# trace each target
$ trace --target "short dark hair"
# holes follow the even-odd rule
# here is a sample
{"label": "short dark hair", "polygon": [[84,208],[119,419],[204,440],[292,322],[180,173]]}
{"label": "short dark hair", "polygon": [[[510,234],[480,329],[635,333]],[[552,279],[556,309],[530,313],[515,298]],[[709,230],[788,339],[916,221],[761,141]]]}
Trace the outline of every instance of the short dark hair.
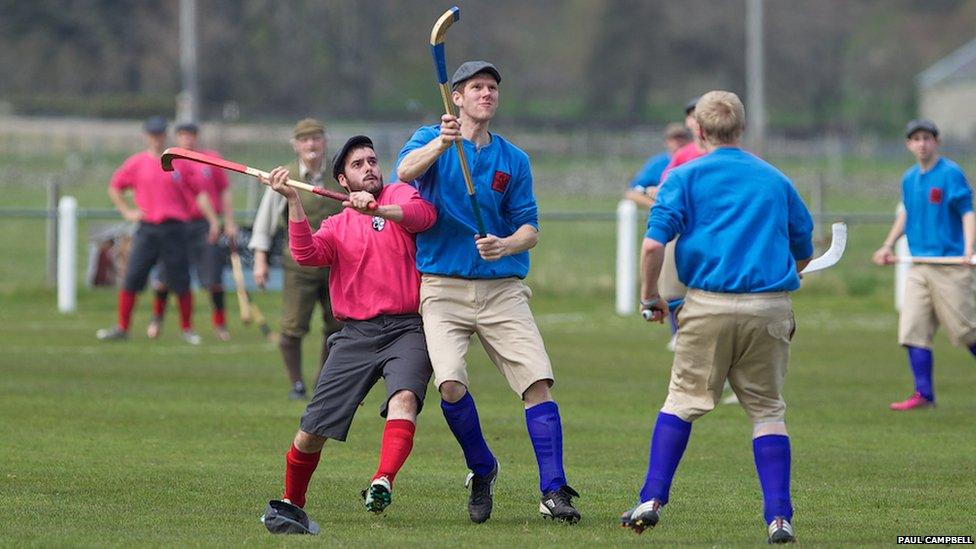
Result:
{"label": "short dark hair", "polygon": [[337,181],[340,174],[344,174],[344,165],[346,158],[351,152],[364,148],[369,148],[375,150],[374,144],[370,138],[364,135],[358,135],[350,138],[339,150],[333,158],[332,163],[332,168],[333,178]]}

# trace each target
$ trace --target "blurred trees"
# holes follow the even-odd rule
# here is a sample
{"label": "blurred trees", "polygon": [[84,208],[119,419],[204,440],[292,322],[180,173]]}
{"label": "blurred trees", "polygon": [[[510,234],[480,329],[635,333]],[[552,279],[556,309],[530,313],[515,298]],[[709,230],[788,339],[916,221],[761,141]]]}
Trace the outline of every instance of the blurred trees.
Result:
{"label": "blurred trees", "polygon": [[[495,62],[503,72],[502,116],[555,124],[664,122],[678,118],[685,99],[717,87],[744,93],[744,0],[469,0],[461,2],[462,20],[448,33],[447,52],[451,67],[465,59],[484,58]],[[428,117],[439,111],[428,48],[430,25],[451,2],[420,0],[199,0],[200,85],[205,116],[216,118],[225,102],[237,102],[245,119],[304,115],[374,119]],[[915,74],[976,36],[976,3],[963,0],[767,0],[765,6],[767,100],[772,130],[796,132],[888,130],[915,113]],[[177,0],[0,0],[0,99],[18,111],[137,117],[149,111],[172,110],[174,94],[179,90]]]}

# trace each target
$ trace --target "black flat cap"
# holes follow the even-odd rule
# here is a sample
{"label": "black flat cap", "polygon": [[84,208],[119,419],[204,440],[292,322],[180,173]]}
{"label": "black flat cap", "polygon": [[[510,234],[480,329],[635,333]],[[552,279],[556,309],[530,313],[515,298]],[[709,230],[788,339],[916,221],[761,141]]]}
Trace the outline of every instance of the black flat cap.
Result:
{"label": "black flat cap", "polygon": [[363,147],[375,148],[371,139],[364,135],[358,135],[350,138],[339,150],[332,159],[332,170],[333,178],[338,182],[338,175],[343,172],[345,159],[350,151],[356,149]]}
{"label": "black flat cap", "polygon": [[495,79],[498,84],[501,80],[500,73],[494,65],[485,61],[476,60],[478,61],[468,61],[459,66],[453,75],[451,81],[452,88],[480,73],[486,73],[490,75]]}
{"label": "black flat cap", "polygon": [[177,125],[175,129],[176,132],[189,132],[195,134],[199,134],[199,128],[197,124],[192,122],[184,122]]}
{"label": "black flat cap", "polygon": [[151,134],[165,134],[167,130],[167,120],[162,116],[153,116],[144,121],[144,132]]}
{"label": "black flat cap", "polygon": [[931,133],[934,137],[938,137],[939,133],[939,130],[935,123],[926,119],[917,119],[909,121],[906,126],[905,133],[905,137],[909,138],[918,131],[926,131]]}
{"label": "black flat cap", "polygon": [[690,99],[686,104],[684,110],[686,116],[692,113],[696,108],[697,103],[700,99],[700,96],[697,96]]}
{"label": "black flat cap", "polygon": [[279,500],[271,500],[268,505],[261,519],[268,531],[274,534],[302,534],[317,535],[320,531],[319,525],[310,519],[302,509],[287,502]]}

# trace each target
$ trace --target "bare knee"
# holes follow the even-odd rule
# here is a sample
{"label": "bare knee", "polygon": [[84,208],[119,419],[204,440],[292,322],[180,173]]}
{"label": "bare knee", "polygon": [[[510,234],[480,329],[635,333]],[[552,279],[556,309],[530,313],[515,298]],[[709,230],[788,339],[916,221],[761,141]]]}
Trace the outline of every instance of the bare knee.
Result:
{"label": "bare knee", "polygon": [[400,390],[393,394],[390,398],[387,405],[387,420],[401,419],[415,422],[418,411],[418,398],[416,394],[408,390]]}
{"label": "bare knee", "polygon": [[463,398],[467,391],[466,387],[462,383],[455,381],[445,381],[438,388],[442,398],[445,401],[452,404]]}
{"label": "bare knee", "polygon": [[550,390],[550,380],[538,380],[529,386],[523,394],[522,396],[525,408],[546,402],[552,401]]}
{"label": "bare knee", "polygon": [[762,422],[754,424],[753,439],[769,435],[779,435],[788,436],[788,435],[784,421],[777,421],[773,422]]}
{"label": "bare knee", "polygon": [[296,435],[293,441],[294,446],[302,453],[316,453],[321,451],[327,439],[327,438],[300,430],[296,434]]}

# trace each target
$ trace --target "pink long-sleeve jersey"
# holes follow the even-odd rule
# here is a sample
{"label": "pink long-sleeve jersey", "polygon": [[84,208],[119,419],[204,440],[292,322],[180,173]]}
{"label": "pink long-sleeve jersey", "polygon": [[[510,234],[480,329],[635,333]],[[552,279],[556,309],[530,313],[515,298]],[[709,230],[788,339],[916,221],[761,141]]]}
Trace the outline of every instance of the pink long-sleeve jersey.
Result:
{"label": "pink long-sleeve jersey", "polygon": [[380,205],[399,204],[403,211],[403,220],[397,223],[378,217],[362,214],[350,208],[325,220],[313,235],[307,220],[289,223],[289,240],[292,256],[299,265],[330,267],[329,284],[333,313],[338,319],[364,320],[383,314],[405,314],[418,312],[420,276],[415,263],[415,233],[428,229],[436,221],[436,211],[433,205],[423,199],[413,187],[403,183],[393,183],[384,187],[376,201]]}

